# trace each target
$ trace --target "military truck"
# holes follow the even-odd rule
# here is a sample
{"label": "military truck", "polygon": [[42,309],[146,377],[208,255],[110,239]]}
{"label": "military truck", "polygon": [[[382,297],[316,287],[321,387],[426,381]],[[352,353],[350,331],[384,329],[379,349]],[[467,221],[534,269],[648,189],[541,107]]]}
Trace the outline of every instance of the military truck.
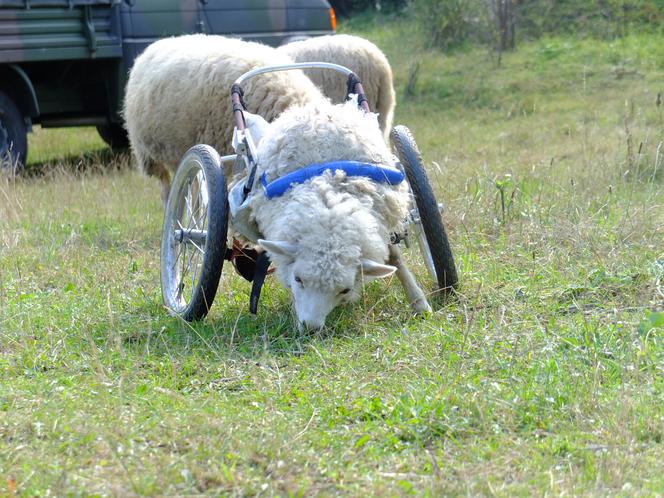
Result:
{"label": "military truck", "polygon": [[103,139],[113,147],[127,146],[127,139],[122,124],[121,109],[128,72],[137,56],[151,43],[159,38],[188,33],[210,33],[236,36],[276,46],[293,40],[333,32],[335,27],[334,13],[326,0],[0,0],[0,164],[20,166],[27,158],[27,134],[33,124],[49,127],[94,125]]}

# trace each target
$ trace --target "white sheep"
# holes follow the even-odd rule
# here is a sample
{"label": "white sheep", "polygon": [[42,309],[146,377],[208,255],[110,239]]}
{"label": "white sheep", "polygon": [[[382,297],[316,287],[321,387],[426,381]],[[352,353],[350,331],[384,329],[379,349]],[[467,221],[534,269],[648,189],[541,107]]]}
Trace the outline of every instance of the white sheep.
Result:
{"label": "white sheep", "polygon": [[[311,62],[315,61],[336,63],[347,67],[357,74],[362,81],[364,90],[371,110],[377,113],[381,130],[387,138],[391,129],[395,104],[395,94],[393,84],[392,70],[386,57],[376,45],[365,39],[350,35],[331,35],[293,42],[282,46],[277,49],[297,62]],[[305,74],[334,102],[345,101],[345,77],[337,72],[319,69],[306,69]]]}
{"label": "white sheep", "polygon": [[[393,187],[361,177],[349,177],[336,170],[294,186],[279,198],[267,199],[257,187],[250,201],[250,209],[264,239],[260,241],[275,263],[279,280],[291,290],[299,324],[314,328],[322,326],[328,313],[339,303],[357,298],[362,280],[383,277],[395,272],[403,284],[410,303],[419,313],[430,310],[425,296],[402,261],[397,247],[389,244],[390,234],[399,229],[411,202],[405,182]],[[167,199],[171,174],[188,148],[198,143],[207,143],[222,153],[230,153],[234,120],[230,104],[230,86],[243,73],[256,67],[292,62],[287,56],[270,47],[217,36],[192,35],[161,40],[148,47],[136,61],[128,82],[125,100],[125,119],[132,149],[142,170],[162,180],[162,199]],[[374,114],[365,114],[352,102],[334,106],[300,70],[270,73],[252,78],[244,86],[249,111],[272,121],[258,146],[259,178],[264,172],[270,180],[310,164],[336,160],[356,160],[391,166],[393,160]]]}
{"label": "white sheep", "polygon": [[[234,124],[229,95],[232,83],[246,71],[268,65],[293,63],[289,57],[273,48],[260,44],[219,36],[196,34],[163,39],[151,44],[136,60],[130,74],[125,93],[124,118],[132,150],[142,171],[161,180],[163,202],[168,198],[171,176],[185,152],[192,146],[199,143],[209,144],[222,154],[232,154],[231,142]],[[299,71],[289,71],[257,76],[244,85],[247,95],[246,103],[250,112],[258,114],[270,121],[290,106],[325,99],[310,80]]]}
{"label": "white sheep", "polygon": [[[405,180],[396,185],[377,182],[362,176],[351,176],[337,169],[293,185],[281,196],[268,198],[261,188],[256,188],[249,205],[263,239],[258,242],[267,250],[277,269],[276,274],[281,283],[291,291],[295,310],[300,324],[310,328],[321,328],[329,312],[340,303],[357,299],[363,280],[388,276],[395,271],[403,284],[410,302],[417,312],[431,311],[426,298],[401,259],[398,247],[390,244],[390,236],[401,229],[412,200]],[[351,160],[371,163],[394,168],[394,159],[382,136],[375,115],[358,110],[355,101],[340,106],[320,101],[287,110],[271,124],[258,146],[258,177],[264,174],[268,182],[308,165],[340,160]]]}

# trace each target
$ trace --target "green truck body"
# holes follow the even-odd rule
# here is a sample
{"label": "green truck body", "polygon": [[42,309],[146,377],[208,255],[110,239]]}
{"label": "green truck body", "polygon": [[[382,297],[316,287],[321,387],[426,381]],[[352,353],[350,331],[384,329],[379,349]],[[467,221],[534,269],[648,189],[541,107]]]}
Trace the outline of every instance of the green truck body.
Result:
{"label": "green truck body", "polygon": [[137,56],[151,43],[160,38],[190,33],[205,33],[235,36],[276,46],[296,39],[330,33],[333,29],[330,8],[326,0],[0,0],[0,164],[19,165],[25,161],[27,150],[26,133],[34,123],[45,127],[95,125],[104,139],[112,145],[121,146],[127,142],[122,126],[121,109],[128,72]]}

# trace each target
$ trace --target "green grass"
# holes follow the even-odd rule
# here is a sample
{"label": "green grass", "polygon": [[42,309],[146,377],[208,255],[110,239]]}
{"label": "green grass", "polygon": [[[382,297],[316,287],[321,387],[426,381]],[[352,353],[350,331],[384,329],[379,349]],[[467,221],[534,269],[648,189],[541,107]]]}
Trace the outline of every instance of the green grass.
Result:
{"label": "green grass", "polygon": [[106,146],[94,127],[44,129],[36,125],[29,137],[29,148],[28,167],[49,164],[56,164],[65,160],[70,163],[79,164],[92,154],[103,154]]}
{"label": "green grass", "polygon": [[657,93],[664,93],[664,38],[648,34],[610,42],[555,38],[524,44],[514,54],[504,54],[500,67],[484,49],[468,47],[453,53],[416,52],[421,65],[412,98],[402,97],[415,51],[422,45],[407,22],[383,17],[342,27],[372,39],[385,50],[394,67],[399,102],[395,121],[412,127],[442,200],[462,280],[458,298],[436,304],[436,312],[425,321],[411,316],[396,280],[372,283],[358,304],[335,310],[324,333],[300,334],[292,323],[287,293],[272,280],[267,283],[258,316],[248,314],[248,287],[226,267],[213,310],[205,322],[189,325],[168,316],[160,302],[158,249],[162,216],[157,181],[141,177],[127,165],[129,158],[101,151],[93,131],[43,131],[31,138],[31,176],[0,180],[0,465],[0,495],[152,495],[216,494],[313,495],[661,495],[664,491],[664,350],[662,328],[664,301],[664,145],[664,106],[656,106]]}

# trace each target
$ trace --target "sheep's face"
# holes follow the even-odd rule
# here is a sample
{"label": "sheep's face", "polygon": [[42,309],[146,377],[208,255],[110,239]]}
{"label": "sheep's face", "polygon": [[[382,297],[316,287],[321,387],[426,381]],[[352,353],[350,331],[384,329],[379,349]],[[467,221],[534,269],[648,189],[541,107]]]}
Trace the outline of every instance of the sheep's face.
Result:
{"label": "sheep's face", "polygon": [[299,328],[319,329],[324,326],[327,315],[339,304],[355,300],[359,297],[363,281],[389,276],[395,271],[395,267],[348,255],[332,255],[333,251],[307,248],[289,242],[260,240],[259,243],[266,249],[277,266],[277,276],[283,285],[290,289]]}

